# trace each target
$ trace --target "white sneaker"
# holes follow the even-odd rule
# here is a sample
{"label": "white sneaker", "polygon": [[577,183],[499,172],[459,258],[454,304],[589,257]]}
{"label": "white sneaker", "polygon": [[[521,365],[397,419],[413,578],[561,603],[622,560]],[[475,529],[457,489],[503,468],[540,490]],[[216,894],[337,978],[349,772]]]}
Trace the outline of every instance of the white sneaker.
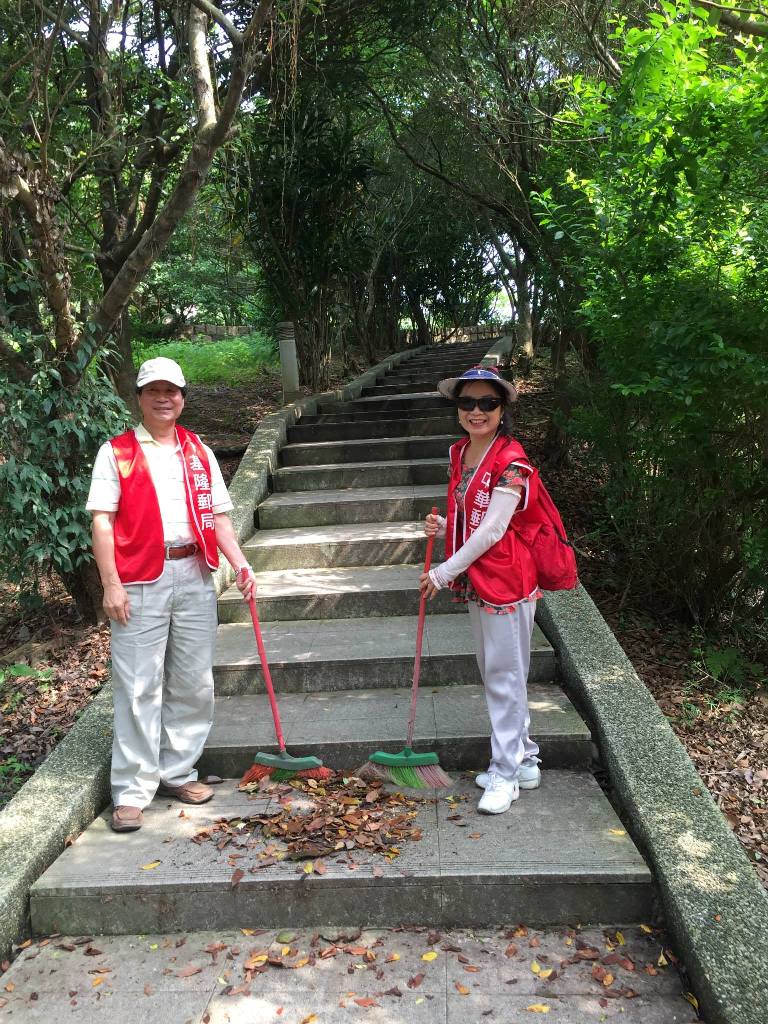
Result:
{"label": "white sneaker", "polygon": [[[541,771],[536,763],[527,765],[523,764],[519,768],[518,779],[519,788],[523,790],[532,790],[539,787],[541,780]],[[480,788],[484,789],[487,787],[490,775],[489,771],[478,774],[475,778],[475,784]]]}
{"label": "white sneaker", "polygon": [[519,796],[519,788],[517,780],[508,780],[493,772],[489,772],[487,785],[485,791],[478,804],[477,808],[480,813],[489,814],[498,814],[507,811],[511,805]]}

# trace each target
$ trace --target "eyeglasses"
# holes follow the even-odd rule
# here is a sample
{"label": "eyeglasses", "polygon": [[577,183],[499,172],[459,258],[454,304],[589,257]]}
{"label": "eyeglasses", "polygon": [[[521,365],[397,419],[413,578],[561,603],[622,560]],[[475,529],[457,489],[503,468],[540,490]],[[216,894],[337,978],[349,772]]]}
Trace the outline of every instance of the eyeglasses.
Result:
{"label": "eyeglasses", "polygon": [[463,411],[472,411],[477,407],[484,412],[489,412],[498,408],[503,404],[503,400],[499,397],[488,395],[484,395],[478,398],[474,398],[467,396],[460,396],[455,400],[458,408]]}

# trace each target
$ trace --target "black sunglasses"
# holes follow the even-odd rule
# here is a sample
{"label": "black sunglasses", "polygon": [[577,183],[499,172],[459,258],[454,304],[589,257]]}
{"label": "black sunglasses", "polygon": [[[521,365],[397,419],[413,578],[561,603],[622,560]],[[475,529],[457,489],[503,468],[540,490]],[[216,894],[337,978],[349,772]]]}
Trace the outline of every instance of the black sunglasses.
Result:
{"label": "black sunglasses", "polygon": [[477,407],[484,412],[489,412],[498,408],[503,404],[503,400],[499,397],[488,395],[484,395],[479,398],[475,398],[467,396],[460,396],[455,400],[457,407],[463,411],[472,411]]}

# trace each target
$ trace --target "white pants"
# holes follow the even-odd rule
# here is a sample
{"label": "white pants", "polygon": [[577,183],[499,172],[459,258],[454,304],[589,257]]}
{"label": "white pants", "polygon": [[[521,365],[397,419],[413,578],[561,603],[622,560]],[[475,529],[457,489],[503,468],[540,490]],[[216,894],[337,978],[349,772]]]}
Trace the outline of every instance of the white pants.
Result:
{"label": "white pants", "polygon": [[111,637],[112,674],[114,691],[114,733],[112,753],[111,782],[113,804],[144,808],[152,799],[160,781],[177,787],[198,778],[193,766],[200,757],[213,720],[213,684],[212,663],[217,624],[216,593],[210,571],[195,556],[184,559],[164,561],[164,573],[155,583],[127,585],[130,604],[128,625],[112,622]]}
{"label": "white pants", "polygon": [[536,605],[535,601],[519,603],[515,612],[503,615],[490,614],[470,600],[468,609],[475,642],[477,660],[484,686],[491,725],[491,761],[488,769],[510,780],[516,778],[522,761],[537,763],[539,748],[529,737],[528,731],[530,720],[527,698],[527,681],[530,659],[530,652]]}

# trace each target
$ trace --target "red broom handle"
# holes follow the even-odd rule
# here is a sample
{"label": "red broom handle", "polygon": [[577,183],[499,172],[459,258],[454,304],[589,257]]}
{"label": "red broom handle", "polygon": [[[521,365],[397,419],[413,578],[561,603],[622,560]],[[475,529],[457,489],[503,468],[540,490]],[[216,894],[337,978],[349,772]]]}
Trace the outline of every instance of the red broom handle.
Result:
{"label": "red broom handle", "polygon": [[256,640],[261,666],[270,703],[278,746],[281,754],[285,752],[286,748],[281,728],[279,712],[264,645],[257,613],[255,600],[252,596],[248,602]]}
{"label": "red broom handle", "polygon": [[[410,749],[412,745],[415,726],[415,722],[422,650],[427,597],[426,592],[422,590],[420,600],[418,616],[416,650],[412,681],[412,689],[406,745]],[[424,573],[428,572],[430,568],[435,538],[435,533],[428,537],[427,542],[424,566]],[[438,512],[437,508],[433,506],[431,515],[436,516]]]}

